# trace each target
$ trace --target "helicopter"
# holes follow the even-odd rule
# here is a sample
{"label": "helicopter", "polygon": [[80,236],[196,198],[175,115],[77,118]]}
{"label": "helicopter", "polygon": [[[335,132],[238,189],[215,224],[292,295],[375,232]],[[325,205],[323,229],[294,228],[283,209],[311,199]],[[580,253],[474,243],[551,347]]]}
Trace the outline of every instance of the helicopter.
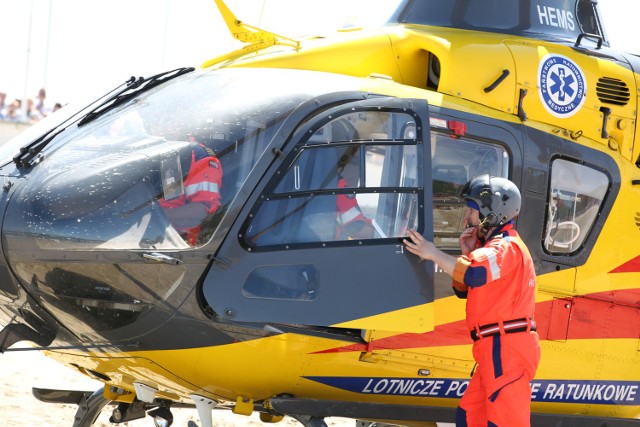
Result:
{"label": "helicopter", "polygon": [[[23,340],[51,358],[105,385],[94,392],[33,389],[40,401],[79,404],[74,427],[89,427],[106,405],[115,405],[110,420],[114,425],[150,415],[158,425],[172,425],[171,407],[196,407],[203,427],[211,427],[214,407],[246,416],[258,412],[264,423],[275,423],[290,415],[307,427],[325,427],[325,417],[346,417],[370,422],[418,426],[451,421],[474,366],[463,306],[442,269],[405,251],[401,240],[414,228],[448,253],[457,254],[465,204],[457,195],[466,181],[483,173],[511,179],[522,192],[522,212],[516,224],[534,259],[538,284],[536,315],[543,357],[531,386],[533,426],[637,426],[640,415],[640,256],[636,243],[640,230],[640,147],[637,122],[640,58],[610,48],[596,0],[402,1],[384,26],[370,29],[350,28],[329,37],[290,39],[241,22],[221,0],[215,1],[230,31],[244,46],[201,64],[129,80],[89,105],[63,109],[0,146],[1,181],[0,348],[4,353]],[[188,226],[173,217],[168,206],[200,191],[216,194],[215,201]],[[214,180],[194,184],[190,168],[201,150]]]}

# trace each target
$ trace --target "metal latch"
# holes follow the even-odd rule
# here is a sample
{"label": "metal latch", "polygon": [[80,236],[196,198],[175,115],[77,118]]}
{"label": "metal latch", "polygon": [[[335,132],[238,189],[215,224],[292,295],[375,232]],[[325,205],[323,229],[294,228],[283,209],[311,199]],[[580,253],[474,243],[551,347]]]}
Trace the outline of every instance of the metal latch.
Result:
{"label": "metal latch", "polygon": [[143,258],[158,262],[174,265],[182,264],[182,261],[176,258],[161,253],[155,252],[150,253],[142,253]]}

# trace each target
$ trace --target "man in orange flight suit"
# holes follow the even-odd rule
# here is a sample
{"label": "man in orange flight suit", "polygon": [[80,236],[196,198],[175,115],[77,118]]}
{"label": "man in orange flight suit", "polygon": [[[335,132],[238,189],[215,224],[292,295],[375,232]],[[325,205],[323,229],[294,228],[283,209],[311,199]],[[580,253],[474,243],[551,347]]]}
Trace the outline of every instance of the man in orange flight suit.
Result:
{"label": "man in orange flight suit", "polygon": [[461,256],[454,257],[441,251],[412,229],[404,242],[408,250],[424,259],[432,260],[453,278],[453,287],[457,297],[466,298],[466,322],[474,342],[472,351],[477,364],[471,380],[456,412],[456,426],[508,427],[530,426],[531,381],[534,377],[540,357],[540,347],[534,319],[535,297],[535,273],[530,253],[514,228],[513,220],[520,211],[521,195],[516,185],[507,179],[482,175],[466,183],[461,194],[468,206],[465,216],[465,228],[460,237]]}
{"label": "man in orange flight suit", "polygon": [[220,205],[220,190],[222,186],[222,165],[213,151],[204,145],[192,141],[191,161],[189,171],[184,181],[184,192],[177,197],[168,200],[164,198],[160,200],[160,204],[172,225],[183,237],[190,246],[198,245],[198,237],[204,220],[210,215],[216,212]]}

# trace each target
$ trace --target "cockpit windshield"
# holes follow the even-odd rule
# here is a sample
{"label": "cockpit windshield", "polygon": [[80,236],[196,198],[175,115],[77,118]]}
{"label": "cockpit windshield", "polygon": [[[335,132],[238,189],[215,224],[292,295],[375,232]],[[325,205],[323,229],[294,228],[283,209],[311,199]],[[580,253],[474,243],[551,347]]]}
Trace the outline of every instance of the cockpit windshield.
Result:
{"label": "cockpit windshield", "polygon": [[603,44],[609,46],[600,16],[596,1],[592,0],[423,0],[416,1],[407,0],[397,10],[389,22],[419,24],[530,36],[539,38],[558,39],[575,42],[581,35],[588,35],[590,39],[596,38]]}
{"label": "cockpit windshield", "polygon": [[[353,89],[353,85],[340,78],[317,73],[312,77],[315,84],[309,85],[309,75],[299,71],[277,71],[261,70],[259,76],[253,70],[219,70],[214,72],[201,71],[180,77],[145,93],[83,125],[69,127],[44,149],[42,160],[33,167],[8,216],[13,219],[4,228],[22,236],[35,236],[38,247],[76,250],[185,249],[204,245],[211,239],[220,221],[259,159],[274,140],[284,120],[304,101],[330,87],[337,90]],[[279,136],[278,145],[282,145],[285,139]]]}

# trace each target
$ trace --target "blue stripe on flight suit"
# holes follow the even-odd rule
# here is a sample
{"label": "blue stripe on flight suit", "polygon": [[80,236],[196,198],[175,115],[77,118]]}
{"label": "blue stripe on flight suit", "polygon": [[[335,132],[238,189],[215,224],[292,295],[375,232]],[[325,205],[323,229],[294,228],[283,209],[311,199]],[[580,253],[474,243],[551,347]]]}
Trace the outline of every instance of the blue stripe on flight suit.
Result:
{"label": "blue stripe on flight suit", "polygon": [[492,353],[494,372],[494,377],[496,378],[501,377],[503,373],[501,357],[501,335],[494,335],[493,338],[493,344]]}
{"label": "blue stripe on flight suit", "polygon": [[458,427],[468,427],[468,426],[466,418],[466,410],[465,410],[459,406],[458,406],[456,410],[455,417],[455,426]]}
{"label": "blue stripe on flight suit", "polygon": [[[496,378],[502,376],[503,372],[501,357],[501,335],[495,335],[493,336],[492,359],[493,357],[494,377]],[[489,399],[491,402],[495,402],[499,394],[501,389],[499,389],[490,396]]]}
{"label": "blue stripe on flight suit", "polygon": [[471,287],[479,287],[485,285],[487,282],[487,272],[484,266],[468,267],[464,274],[464,283]]}

